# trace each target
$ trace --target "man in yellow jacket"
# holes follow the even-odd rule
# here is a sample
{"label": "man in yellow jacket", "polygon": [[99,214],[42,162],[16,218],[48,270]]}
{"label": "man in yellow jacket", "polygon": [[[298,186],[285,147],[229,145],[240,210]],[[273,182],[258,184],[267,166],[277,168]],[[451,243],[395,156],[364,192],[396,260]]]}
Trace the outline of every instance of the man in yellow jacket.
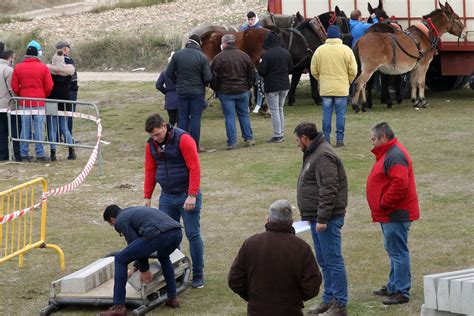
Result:
{"label": "man in yellow jacket", "polygon": [[357,73],[357,63],[352,49],[342,43],[338,26],[332,24],[327,31],[327,39],[324,45],[321,45],[314,54],[311,61],[311,73],[315,79],[319,81],[320,94],[322,98],[323,113],[322,126],[323,131],[326,141],[330,143],[332,113],[334,108],[336,112],[336,147],[343,147],[344,145],[345,114],[350,85],[355,78]]}

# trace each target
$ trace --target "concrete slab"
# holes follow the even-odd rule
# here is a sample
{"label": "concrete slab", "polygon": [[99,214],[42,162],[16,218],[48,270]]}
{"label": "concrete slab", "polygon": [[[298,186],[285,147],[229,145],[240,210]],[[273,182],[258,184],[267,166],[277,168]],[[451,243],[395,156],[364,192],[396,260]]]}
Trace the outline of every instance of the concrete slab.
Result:
{"label": "concrete slab", "polygon": [[295,233],[298,234],[308,231],[310,231],[310,223],[307,221],[296,221],[298,222],[294,222],[292,225],[295,230]]}
{"label": "concrete slab", "polygon": [[438,310],[426,307],[426,304],[421,305],[421,309],[420,316],[446,316],[463,315],[461,314],[457,314],[449,312],[443,311],[438,311]]}
{"label": "concrete slab", "polygon": [[472,316],[474,315],[474,281],[465,281],[462,283],[461,296],[461,305],[462,313]]}
{"label": "concrete slab", "polygon": [[[473,276],[452,280],[450,283],[450,290],[449,288],[450,296],[450,311],[453,313],[463,313],[462,308],[462,284],[467,281],[473,281],[474,283],[474,275],[471,275]],[[471,301],[473,300],[472,298]]]}
{"label": "concrete slab", "polygon": [[57,292],[76,294],[85,293],[95,288],[113,278],[114,272],[114,257],[108,257],[97,260],[84,268],[62,278],[52,283],[53,289]]}
{"label": "concrete slab", "polygon": [[451,307],[450,298],[450,290],[451,282],[457,279],[462,279],[468,277],[473,277],[474,273],[466,273],[468,274],[454,275],[456,276],[443,277],[438,279],[437,296],[437,301],[438,307],[437,309],[441,311],[450,311]]}
{"label": "concrete slab", "polygon": [[424,301],[427,308],[438,309],[437,298],[437,293],[438,281],[440,278],[453,276],[471,273],[474,273],[474,268],[471,269],[435,274],[423,276],[424,297]]}

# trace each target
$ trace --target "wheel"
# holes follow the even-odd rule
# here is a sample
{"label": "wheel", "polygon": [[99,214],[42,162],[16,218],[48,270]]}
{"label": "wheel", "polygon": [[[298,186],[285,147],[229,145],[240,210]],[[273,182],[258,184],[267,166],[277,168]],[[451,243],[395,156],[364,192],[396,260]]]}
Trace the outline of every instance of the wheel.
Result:
{"label": "wheel", "polygon": [[432,61],[427,71],[425,80],[426,84],[431,90],[436,91],[446,91],[459,88],[462,86],[466,76],[443,76],[441,70],[441,61],[439,56],[435,56]]}
{"label": "wheel", "polygon": [[474,72],[472,75],[471,73],[470,80],[469,84],[471,89],[474,90]]}

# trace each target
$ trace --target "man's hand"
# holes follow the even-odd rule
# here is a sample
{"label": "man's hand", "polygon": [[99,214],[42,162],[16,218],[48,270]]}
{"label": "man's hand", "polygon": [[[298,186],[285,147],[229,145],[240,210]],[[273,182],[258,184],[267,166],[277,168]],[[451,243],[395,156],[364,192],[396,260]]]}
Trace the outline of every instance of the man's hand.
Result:
{"label": "man's hand", "polygon": [[145,198],[144,201],[144,206],[149,207],[151,206],[151,199],[149,199]]}
{"label": "man's hand", "polygon": [[147,284],[151,282],[152,280],[152,275],[150,271],[145,271],[147,272],[141,272],[140,278],[142,283]]}
{"label": "man's hand", "polygon": [[374,13],[373,13],[369,16],[373,19],[376,18],[376,14]]}
{"label": "man's hand", "polygon": [[316,226],[316,231],[318,232],[322,232],[326,230],[327,228],[327,224],[317,223]]}
{"label": "man's hand", "polygon": [[184,206],[184,210],[188,212],[192,211],[195,207],[196,203],[196,197],[190,196],[189,195],[185,201]]}
{"label": "man's hand", "polygon": [[130,268],[128,271],[128,278],[130,278],[133,274],[135,272],[138,270],[137,267],[133,266],[131,270]]}

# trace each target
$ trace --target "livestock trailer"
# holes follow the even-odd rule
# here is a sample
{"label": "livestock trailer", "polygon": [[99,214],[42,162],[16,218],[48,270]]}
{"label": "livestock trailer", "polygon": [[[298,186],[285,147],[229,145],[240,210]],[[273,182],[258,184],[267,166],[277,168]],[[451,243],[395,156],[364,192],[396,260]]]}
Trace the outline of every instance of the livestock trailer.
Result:
{"label": "livestock trailer", "polygon": [[[449,0],[448,2],[453,9],[461,18],[465,26],[465,36],[459,39],[451,34],[445,34],[442,38],[442,46],[438,54],[433,60],[427,73],[426,84],[433,90],[446,90],[458,88],[466,84],[470,76],[474,74],[474,0]],[[306,17],[313,17],[328,11],[333,11],[336,5],[348,15],[354,9],[359,9],[365,17],[369,15],[367,7],[369,0],[268,0],[268,9],[269,13],[293,15],[298,11]],[[421,20],[423,16],[440,7],[437,0],[381,0],[388,16],[394,16],[404,29]],[[378,6],[378,0],[371,0],[371,6]]]}

